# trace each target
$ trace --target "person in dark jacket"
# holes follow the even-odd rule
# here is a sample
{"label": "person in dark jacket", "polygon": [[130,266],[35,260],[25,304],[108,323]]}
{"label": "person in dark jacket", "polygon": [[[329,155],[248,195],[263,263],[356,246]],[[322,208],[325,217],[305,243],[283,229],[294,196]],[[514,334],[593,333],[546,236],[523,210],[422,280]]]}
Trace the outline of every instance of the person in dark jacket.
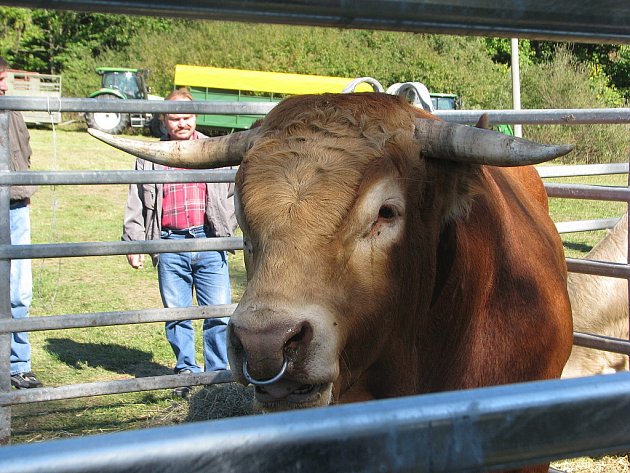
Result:
{"label": "person in dark jacket", "polygon": [[[31,368],[31,348],[28,332],[14,332],[11,339],[10,366],[12,387],[23,389],[42,387],[42,383],[37,379]],[[31,243],[31,233],[29,209],[30,199],[37,188],[31,186],[11,186],[10,193],[10,232],[12,245],[22,245]],[[28,317],[32,298],[32,279],[31,260],[25,259],[11,260],[10,279],[10,293],[12,318],[16,319]],[[10,171],[24,171],[30,169],[30,160],[32,152],[30,145],[30,136],[23,118],[20,112],[8,111],[8,118]],[[8,78],[10,66],[4,57],[0,57],[0,95],[5,95],[8,89]]]}

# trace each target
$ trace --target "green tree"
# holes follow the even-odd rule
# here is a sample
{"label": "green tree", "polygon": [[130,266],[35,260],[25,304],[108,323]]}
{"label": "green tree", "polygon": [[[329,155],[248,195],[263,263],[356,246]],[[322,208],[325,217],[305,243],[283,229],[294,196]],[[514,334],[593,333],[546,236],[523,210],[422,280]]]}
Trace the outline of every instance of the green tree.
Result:
{"label": "green tree", "polygon": [[[519,40],[519,47],[520,65],[526,65],[531,63],[540,64],[547,63],[554,60],[554,56],[559,49],[569,51],[578,61],[589,65],[593,76],[603,76],[610,87],[619,90],[625,98],[626,101],[630,100],[630,47],[626,45],[575,43],[565,43],[542,41]],[[485,38],[486,51],[495,62],[509,66],[511,59],[511,48],[509,39],[497,38]]]}
{"label": "green tree", "polygon": [[0,55],[4,56],[10,63],[14,62],[21,43],[24,37],[32,34],[32,29],[36,28],[32,22],[32,15],[30,10],[17,8],[0,7]]}
{"label": "green tree", "polygon": [[97,57],[107,49],[120,50],[127,48],[137,35],[142,32],[164,31],[171,28],[172,20],[118,15],[93,14],[36,9],[32,10],[4,8],[0,12],[2,19],[0,23],[0,30],[13,31],[0,45],[2,51],[12,61],[13,67],[45,73],[62,73],[65,65],[71,58],[90,56]]}
{"label": "green tree", "polygon": [[[124,63],[132,67],[147,67],[152,70],[151,83],[158,94],[163,95],[173,88],[173,77],[175,64],[185,64],[280,72],[326,75],[353,78],[369,75],[387,86],[397,82],[418,81],[423,83],[433,92],[455,93],[461,96],[467,108],[503,108],[509,106],[509,70],[503,65],[494,63],[487,54],[482,38],[428,35],[408,33],[239,23],[210,21],[178,21],[171,32],[141,34],[125,51],[111,52],[107,59],[111,62],[116,55],[119,65]],[[190,47],[183,48],[173,37],[186,37]],[[161,44],[159,55],[155,53],[154,44]]]}

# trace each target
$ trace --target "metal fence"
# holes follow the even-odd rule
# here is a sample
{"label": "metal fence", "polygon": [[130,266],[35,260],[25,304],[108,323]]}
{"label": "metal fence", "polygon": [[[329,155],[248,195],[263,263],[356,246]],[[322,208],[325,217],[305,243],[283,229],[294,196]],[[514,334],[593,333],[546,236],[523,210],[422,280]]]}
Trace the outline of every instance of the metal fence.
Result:
{"label": "metal fence", "polygon": [[630,447],[630,424],[627,419],[630,406],[630,372],[615,375],[531,383],[377,401],[259,416],[253,416],[41,443],[0,448],[0,470],[4,473],[129,473],[205,472],[220,473],[358,472],[367,473],[400,472],[466,473],[512,468],[556,459],[625,451]]}
{"label": "metal fence", "polygon": [[[171,251],[213,250],[220,249],[241,250],[242,238],[195,239],[180,241],[109,242],[11,246],[8,225],[1,225],[0,264],[8,267],[11,259],[56,258],[68,257],[117,255]],[[127,324],[227,316],[233,311],[235,305],[187,308],[183,309],[163,309],[51,316],[15,320],[11,318],[8,301],[0,301],[5,306],[0,321],[0,345],[8,352],[9,333],[13,331],[31,331]],[[18,404],[176,387],[191,385],[230,382],[233,376],[228,372],[152,377],[25,390],[11,390],[10,386],[0,391],[0,409],[6,413],[3,427],[6,437],[10,437],[10,406]],[[232,182],[236,171],[213,171],[172,171],[16,172],[0,172],[0,207],[4,206],[8,216],[9,185],[83,185],[144,182],[186,182],[191,181]],[[475,111],[437,112],[446,120],[464,123],[475,123],[481,113],[487,112],[494,121],[512,123],[518,120],[528,123],[555,121],[558,116],[565,116],[568,112],[560,110],[529,111],[526,119],[518,112],[492,111]],[[545,166],[537,168],[543,177],[574,175],[628,173],[628,165],[623,163],[612,165],[580,166]],[[62,111],[81,109],[88,111],[136,111],[134,100],[110,105],[88,99],[60,99],[56,107]],[[630,273],[628,266],[615,263],[569,260],[570,269],[627,278]],[[600,120],[607,121],[613,112],[617,121],[630,122],[630,109],[617,110],[574,110],[570,112],[572,123],[593,123]],[[218,108],[224,113],[234,111],[224,105],[202,103],[163,102],[150,105],[153,112],[189,111],[187,106],[197,113],[209,112],[216,113]],[[577,344],[630,354],[630,344],[622,340],[610,339],[591,334],[575,334]],[[0,109],[49,108],[49,104],[43,100],[0,97]],[[627,188],[603,188],[599,186],[580,186],[580,190],[588,194],[596,192],[598,198],[608,198],[614,200],[627,200]],[[574,197],[574,186],[546,184],[551,195]],[[614,224],[614,219],[582,222],[582,229],[606,228]],[[5,143],[8,136],[4,111],[0,113],[0,142]],[[0,285],[8,295],[9,271],[0,273]],[[509,397],[520,398],[522,387],[509,388]],[[97,463],[92,470],[84,465],[80,471],[102,471],[103,464]],[[131,434],[135,442],[144,443],[144,433]],[[120,464],[126,469],[131,467],[132,457],[128,457]],[[422,428],[413,432],[421,437],[428,434]],[[8,162],[0,157],[0,166],[8,170]],[[374,431],[374,441],[386,434]],[[0,373],[5,379],[5,386],[9,370]],[[549,388],[542,382],[540,389],[544,391]],[[262,104],[254,104],[252,108],[257,111]],[[450,464],[448,470],[453,472],[456,465]],[[390,407],[395,410],[399,408],[395,402]],[[421,408],[422,416],[430,411]],[[406,427],[393,424],[395,429]],[[586,449],[575,454],[586,454]],[[590,387],[594,381],[585,381]],[[518,429],[513,424],[509,430]],[[373,421],[376,414],[369,414]],[[580,403],[589,401],[581,398]]]}
{"label": "metal fence", "polygon": [[[60,472],[261,471],[350,472],[413,471],[450,472],[510,468],[562,458],[626,451],[630,448],[630,372],[610,376],[524,384],[390,400],[256,417],[251,417],[29,445],[0,448],[0,472]],[[69,0],[54,2],[22,0],[0,2],[12,6],[201,18],[442,33],[477,34],[508,37],[625,43],[630,42],[630,5],[621,1],[587,2],[530,0],[499,3],[487,0],[425,2],[406,0],[343,2],[233,1],[151,2],[147,0],[104,2]],[[8,173],[6,114],[0,112],[0,237],[0,294],[7,295],[10,259],[133,253],[182,250],[175,246],[161,246],[164,242],[79,244],[70,253],[65,245],[11,247],[8,232],[9,185],[21,183],[40,184],[138,182],[146,177],[154,182],[179,182],[177,175],[139,176],[132,173]],[[92,394],[154,388],[151,380],[131,380],[125,385],[64,387],[11,393],[6,359],[0,357],[0,438],[7,438],[11,404],[72,397],[91,390]],[[629,123],[629,109],[604,110],[491,112],[498,122],[528,124],[535,114],[537,123]],[[83,103],[82,99],[38,102],[2,97],[0,110],[93,111],[121,111],[116,104]],[[205,104],[185,104],[173,111],[164,104],[128,103],[124,105],[138,111],[242,113],[235,104],[214,108]],[[628,265],[569,261],[570,269],[629,278]],[[138,311],[105,315],[120,323],[174,319],[175,314],[158,311]],[[36,319],[24,321],[19,331],[82,326],[77,314],[42,318],[50,326],[38,328]],[[7,354],[7,333],[18,328],[10,319],[9,301],[0,297],[0,352]],[[160,386],[170,387],[211,380],[213,374],[199,374],[192,380],[160,378]],[[600,191],[586,186],[567,191],[576,198],[590,198]],[[628,201],[628,189],[610,189],[606,199]],[[206,308],[207,314],[193,314],[193,318],[231,313],[232,307]],[[240,242],[226,239],[207,243],[239,248]],[[105,314],[80,314],[101,323]],[[214,180],[212,172],[196,174],[196,179]],[[217,249],[203,245],[193,249]]]}
{"label": "metal fence", "polygon": [[494,0],[370,0],[348,1],[313,0],[308,2],[287,0],[194,0],[184,3],[173,0],[121,0],[105,1],[83,0],[4,0],[0,3],[25,8],[48,8],[97,12],[108,14],[115,13],[187,18],[193,20],[206,19],[352,28],[433,33],[493,36],[512,38],[548,39],[558,41],[581,41],[607,43],[630,43],[630,8],[625,0],[602,0],[598,2],[577,2],[570,0],[521,0],[517,2],[498,2]]}

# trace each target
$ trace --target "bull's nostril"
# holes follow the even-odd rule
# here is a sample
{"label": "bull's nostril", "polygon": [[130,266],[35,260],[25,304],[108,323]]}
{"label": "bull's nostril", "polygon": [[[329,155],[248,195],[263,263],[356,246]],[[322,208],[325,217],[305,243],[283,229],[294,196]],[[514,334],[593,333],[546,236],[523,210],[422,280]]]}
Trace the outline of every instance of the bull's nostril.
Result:
{"label": "bull's nostril", "polygon": [[301,365],[310,344],[314,338],[312,325],[304,320],[285,323],[274,323],[264,327],[256,327],[251,328],[245,324],[232,322],[229,329],[229,334],[231,363],[236,370],[241,370],[244,380],[256,385],[257,382],[270,382],[276,378],[281,371],[287,371]]}
{"label": "bull's nostril", "polygon": [[290,349],[296,349],[301,345],[307,345],[311,341],[313,337],[313,333],[312,326],[307,322],[303,322],[298,325],[291,332],[295,334],[288,339],[285,344],[285,348]]}

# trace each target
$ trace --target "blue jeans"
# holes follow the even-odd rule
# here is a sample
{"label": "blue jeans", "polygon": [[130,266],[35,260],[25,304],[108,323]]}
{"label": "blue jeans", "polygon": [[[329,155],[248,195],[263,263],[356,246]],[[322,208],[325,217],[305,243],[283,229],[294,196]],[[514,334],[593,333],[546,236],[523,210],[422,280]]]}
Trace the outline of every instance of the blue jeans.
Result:
{"label": "blue jeans", "polygon": [[[31,260],[20,259],[11,261],[10,278],[10,287],[11,309],[12,318],[17,319],[28,317],[32,298],[32,279]],[[10,371],[12,375],[31,371],[31,348],[28,332],[18,332],[11,335]],[[10,223],[11,245],[31,244],[31,232],[29,212],[29,207],[24,203],[10,205]]]}
{"label": "blue jeans", "polygon": [[[198,305],[230,304],[231,296],[227,257],[225,251],[207,251],[201,252],[166,253],[159,255],[158,266],[158,278],[160,291],[164,307],[189,307],[193,305],[193,288],[194,286]],[[191,320],[165,322],[166,336],[177,359],[175,373],[187,369],[197,374],[201,370],[195,359],[194,328]],[[229,318],[204,319],[203,328],[204,352],[204,371],[227,370],[226,329]],[[206,232],[202,226],[185,233],[181,232],[174,233],[168,230],[162,232],[162,239],[206,238]]]}

